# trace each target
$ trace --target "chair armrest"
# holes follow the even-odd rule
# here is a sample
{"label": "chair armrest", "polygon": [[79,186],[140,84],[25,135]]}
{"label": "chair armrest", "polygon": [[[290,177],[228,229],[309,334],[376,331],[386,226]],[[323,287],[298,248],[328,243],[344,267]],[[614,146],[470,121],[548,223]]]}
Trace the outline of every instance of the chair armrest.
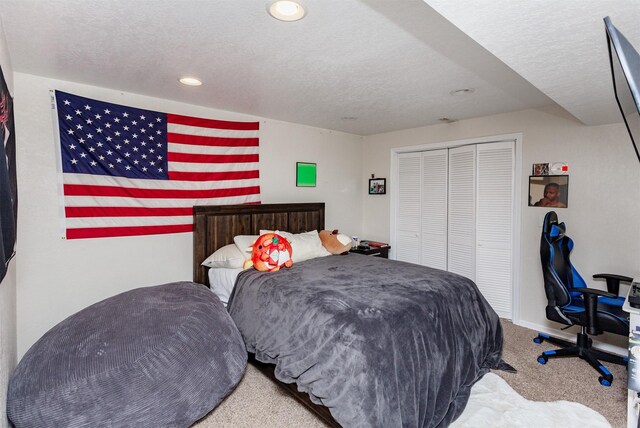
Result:
{"label": "chair armrest", "polygon": [[616,298],[619,294],[619,290],[620,282],[626,282],[631,283],[634,279],[626,276],[613,274],[602,273],[593,275],[594,279],[606,279],[607,288],[608,292],[615,294]]}
{"label": "chair armrest", "polygon": [[615,298],[618,296],[614,294],[603,290],[602,290],[590,288],[573,288],[572,291],[580,292],[581,293],[587,297],[588,295],[592,295],[596,298],[599,296],[607,297],[611,298]]}
{"label": "chair armrest", "polygon": [[584,297],[584,302],[587,325],[587,333],[591,335],[597,335],[602,333],[602,330],[599,328],[597,315],[598,299],[599,296],[614,298],[618,296],[617,295],[597,289],[587,288],[574,288],[573,291],[581,292]]}

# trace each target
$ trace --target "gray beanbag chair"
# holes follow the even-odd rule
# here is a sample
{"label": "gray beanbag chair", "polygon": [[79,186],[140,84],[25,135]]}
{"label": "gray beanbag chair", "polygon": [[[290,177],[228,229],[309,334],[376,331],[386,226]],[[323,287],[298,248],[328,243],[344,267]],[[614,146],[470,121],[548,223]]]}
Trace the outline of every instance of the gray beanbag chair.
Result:
{"label": "gray beanbag chair", "polygon": [[134,289],[99,302],[71,316],[54,327],[30,348],[18,365],[10,381],[8,393],[7,412],[9,419],[18,427],[187,427],[205,415],[222,401],[240,381],[247,364],[246,349],[238,330],[218,298],[204,286],[186,281],[157,286]]}

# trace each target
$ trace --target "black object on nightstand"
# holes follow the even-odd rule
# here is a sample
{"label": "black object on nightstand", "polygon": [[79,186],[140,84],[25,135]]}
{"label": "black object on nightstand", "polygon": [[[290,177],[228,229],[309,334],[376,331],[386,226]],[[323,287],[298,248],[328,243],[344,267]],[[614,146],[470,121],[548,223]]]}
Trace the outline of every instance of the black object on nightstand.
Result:
{"label": "black object on nightstand", "polygon": [[391,246],[379,247],[371,247],[363,245],[359,245],[357,248],[353,248],[349,251],[352,253],[362,254],[367,255],[384,258],[388,258],[388,253]]}

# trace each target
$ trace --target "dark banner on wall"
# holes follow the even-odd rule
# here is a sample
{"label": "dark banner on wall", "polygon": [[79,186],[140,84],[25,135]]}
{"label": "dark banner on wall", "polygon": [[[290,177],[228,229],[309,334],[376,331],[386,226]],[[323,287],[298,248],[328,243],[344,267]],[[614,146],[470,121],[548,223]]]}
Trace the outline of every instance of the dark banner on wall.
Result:
{"label": "dark banner on wall", "polygon": [[17,210],[16,152],[14,125],[13,103],[3,74],[0,69],[0,141],[3,141],[0,145],[0,239],[1,243],[0,250],[0,282],[4,279],[9,262],[15,253]]}

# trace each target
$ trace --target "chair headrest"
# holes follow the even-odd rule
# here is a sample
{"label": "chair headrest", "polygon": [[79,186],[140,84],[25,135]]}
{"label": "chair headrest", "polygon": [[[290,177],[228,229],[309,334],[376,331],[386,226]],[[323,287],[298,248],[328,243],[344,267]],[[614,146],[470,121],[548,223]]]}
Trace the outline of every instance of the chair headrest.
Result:
{"label": "chair headrest", "polygon": [[553,242],[554,241],[555,241],[562,238],[565,234],[566,228],[564,223],[558,223],[560,224],[555,224],[551,225],[551,229],[549,235]]}
{"label": "chair headrest", "polygon": [[549,242],[554,242],[558,240],[563,238],[565,235],[566,228],[564,223],[559,223],[557,215],[554,211],[549,211],[545,216],[543,224],[543,228],[542,232],[547,238]]}
{"label": "chair headrest", "polygon": [[558,219],[557,215],[554,211],[550,211],[545,215],[543,223],[542,232],[545,234],[550,234],[552,225],[557,225],[558,223]]}

